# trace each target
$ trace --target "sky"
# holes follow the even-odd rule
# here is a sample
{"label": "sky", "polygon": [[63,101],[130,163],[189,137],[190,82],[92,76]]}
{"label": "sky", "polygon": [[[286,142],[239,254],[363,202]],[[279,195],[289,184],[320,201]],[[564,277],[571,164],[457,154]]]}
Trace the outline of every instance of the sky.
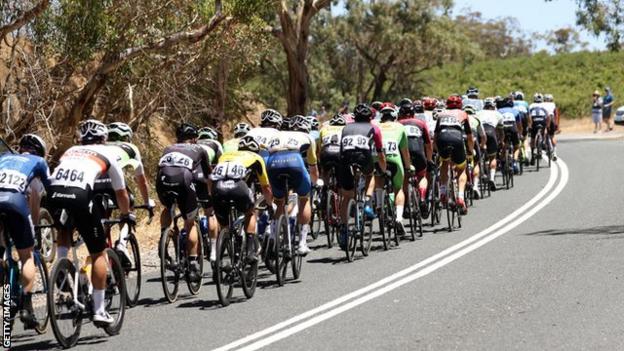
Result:
{"label": "sky", "polygon": [[[541,0],[455,0],[455,5],[454,14],[462,13],[464,9],[470,8],[474,11],[478,11],[482,13],[484,18],[491,19],[510,16],[517,18],[523,31],[528,33],[537,32],[544,32],[570,26],[575,27],[581,34],[582,40],[589,42],[589,50],[604,50],[606,46],[601,38],[597,38],[575,26],[576,17],[575,12],[577,7],[575,0],[555,0],[548,2]],[[544,48],[544,43],[538,43],[537,50]]]}

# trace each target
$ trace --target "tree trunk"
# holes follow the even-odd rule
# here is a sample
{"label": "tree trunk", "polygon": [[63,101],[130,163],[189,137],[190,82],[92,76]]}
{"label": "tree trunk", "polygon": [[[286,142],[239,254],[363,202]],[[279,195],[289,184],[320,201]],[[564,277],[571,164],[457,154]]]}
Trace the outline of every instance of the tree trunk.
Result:
{"label": "tree trunk", "polygon": [[288,109],[288,115],[291,116],[299,114],[305,114],[306,104],[308,97],[308,75],[305,57],[307,54],[307,47],[304,51],[296,52],[292,52],[286,51],[287,55],[287,60],[289,75],[289,81],[287,97]]}
{"label": "tree trunk", "polygon": [[229,72],[228,58],[222,58],[217,67],[216,78],[217,84],[217,123],[216,128],[220,130],[223,137],[228,131],[229,133],[228,123],[226,123],[226,118],[225,114],[227,99],[227,84]]}

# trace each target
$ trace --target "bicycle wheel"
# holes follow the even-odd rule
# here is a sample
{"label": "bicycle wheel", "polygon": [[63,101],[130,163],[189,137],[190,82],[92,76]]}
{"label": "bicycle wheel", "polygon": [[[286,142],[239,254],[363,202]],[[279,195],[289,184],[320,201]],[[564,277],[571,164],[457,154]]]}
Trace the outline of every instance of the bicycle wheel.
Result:
{"label": "bicycle wheel", "polygon": [[332,249],[335,235],[334,225],[336,223],[333,221],[337,218],[333,218],[335,209],[334,208],[334,199],[335,195],[332,190],[328,190],[327,195],[325,199],[325,213],[323,217],[324,226],[324,230],[327,238],[327,247]]}
{"label": "bicycle wheel", "polygon": [[397,223],[396,218],[396,209],[395,204],[391,201],[389,192],[386,192],[386,196],[384,198],[384,203],[387,212],[385,216],[386,216],[386,223],[388,231],[388,240],[393,241],[395,246],[399,246],[400,242]]}
{"label": "bicycle wheel", "polygon": [[[47,228],[40,228],[40,241],[39,245],[42,258],[48,263],[50,263],[54,261],[56,254],[56,229],[51,227]],[[40,208],[40,215],[39,224],[43,226],[48,226],[54,224],[52,217],[48,211],[44,208]]]}
{"label": "bicycle wheel", "polygon": [[125,273],[120,260],[115,251],[111,249],[106,249],[109,264],[107,278],[107,286],[105,292],[105,301],[109,314],[113,317],[114,321],[113,323],[103,328],[108,335],[117,335],[120,331],[123,324],[126,308],[126,298],[127,294],[125,282]]}
{"label": "bicycle wheel", "polygon": [[300,226],[296,224],[294,232],[291,233],[291,265],[293,277],[296,281],[300,277],[303,259],[303,256],[297,254],[296,249],[298,246],[301,238],[300,233]]}
{"label": "bicycle wheel", "polygon": [[161,235],[159,246],[160,268],[161,281],[165,298],[171,303],[177,300],[179,289],[180,272],[178,252],[176,236],[171,228]]}
{"label": "bicycle wheel", "polygon": [[130,255],[130,267],[124,267],[126,281],[127,301],[128,307],[133,307],[138,303],[141,287],[141,279],[142,275],[141,270],[141,262],[138,242],[135,235],[133,234],[128,236],[127,244]]}
{"label": "bicycle wheel", "polygon": [[288,265],[289,257],[288,257],[290,253],[288,249],[288,237],[287,237],[289,221],[287,215],[281,215],[277,223],[276,243],[275,244],[276,252],[275,269],[276,279],[279,286],[283,286],[285,281],[286,271]]}
{"label": "bicycle wheel", "polygon": [[[252,263],[248,262],[247,257],[247,249],[243,249],[241,253],[242,262],[241,260],[242,269],[240,271],[240,279],[242,283],[242,288],[245,296],[248,299],[252,298],[255,293],[257,283],[258,261]],[[255,243],[249,242],[245,236],[243,243],[244,243],[243,247],[245,248],[249,247],[246,245],[256,245]]]}
{"label": "bicycle wheel", "polygon": [[542,156],[542,138],[540,133],[539,132],[537,136],[536,147],[536,155],[535,153],[536,161],[536,168],[538,172],[540,168],[540,163]]}
{"label": "bicycle wheel", "polygon": [[[360,240],[360,251],[362,252],[363,256],[368,256],[369,254],[372,243],[372,221],[364,221],[363,225],[362,234],[362,240]],[[370,231],[369,229],[370,226]]]}
{"label": "bicycle wheel", "polygon": [[323,225],[323,221],[320,202],[321,198],[321,194],[316,190],[312,190],[311,193],[310,202],[312,209],[310,225],[310,233],[313,240],[317,239]]}
{"label": "bicycle wheel", "polygon": [[[54,283],[49,284],[47,300],[48,302],[48,312],[52,329],[57,342],[64,348],[69,348],[74,346],[77,342],[81,331],[83,315],[83,311],[76,302],[80,297],[74,295],[74,286],[80,283],[75,281],[76,273],[75,267],[69,259],[65,258],[61,258],[56,263],[50,276],[50,281]],[[81,295],[82,289],[78,285],[78,293]],[[84,303],[84,299],[80,296],[81,302]]]}
{"label": "bicycle wheel", "polygon": [[357,230],[363,216],[363,209],[360,209],[360,206],[357,206],[357,202],[353,199],[351,199],[348,206],[349,216],[347,226],[347,230],[348,236],[347,240],[346,257],[349,262],[353,262],[355,254],[357,247]]}
{"label": "bicycle wheel", "polygon": [[547,138],[546,148],[547,147],[548,166],[550,168],[551,168],[552,160],[552,152],[553,148],[552,146],[552,142],[549,136]]}
{"label": "bicycle wheel", "polygon": [[34,260],[36,268],[35,273],[35,278],[33,282],[33,286],[31,291],[32,295],[32,300],[33,312],[39,324],[35,329],[38,334],[44,334],[47,330],[49,318],[47,303],[47,298],[49,287],[47,264],[38,253],[35,253]]}
{"label": "bicycle wheel", "polygon": [[[390,250],[389,244],[391,239],[390,234],[386,227],[386,212],[383,204],[376,205],[376,208],[378,208],[377,214],[377,218],[379,230],[379,233],[381,237],[384,251]],[[385,201],[385,190],[383,195],[384,203]]]}
{"label": "bicycle wheel", "polygon": [[221,230],[221,231],[217,240],[216,271],[216,285],[219,301],[223,307],[228,306],[232,295],[237,273],[234,268],[234,261],[235,255],[232,238],[228,227]]}
{"label": "bicycle wheel", "polygon": [[197,261],[199,264],[199,279],[196,281],[192,281],[189,276],[189,270],[186,271],[185,278],[189,292],[193,295],[197,295],[201,288],[203,280],[204,266],[204,259],[203,252],[204,254],[203,245],[203,241],[199,232],[197,229],[197,234],[198,238],[197,243],[198,246],[197,251]]}
{"label": "bicycle wheel", "polygon": [[433,227],[441,222],[442,210],[440,199],[440,190],[438,180],[437,182],[437,178],[433,183],[433,188],[432,188],[430,197],[431,227]]}
{"label": "bicycle wheel", "polygon": [[408,189],[409,218],[410,236],[410,240],[414,241],[418,238],[422,238],[423,234],[422,221],[422,216],[420,210],[420,205],[418,195],[414,187],[415,186],[410,185]]}

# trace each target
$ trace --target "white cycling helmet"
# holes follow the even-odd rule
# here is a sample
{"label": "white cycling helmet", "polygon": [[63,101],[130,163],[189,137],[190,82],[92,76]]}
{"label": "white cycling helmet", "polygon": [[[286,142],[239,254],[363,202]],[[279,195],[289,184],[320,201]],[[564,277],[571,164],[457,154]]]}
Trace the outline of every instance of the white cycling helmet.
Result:
{"label": "white cycling helmet", "polygon": [[41,157],[45,158],[47,147],[46,143],[42,138],[35,134],[26,134],[22,136],[19,142],[19,146],[20,150],[27,150]]}
{"label": "white cycling helmet", "polygon": [[308,133],[311,131],[312,124],[308,118],[300,115],[293,117],[290,126],[290,130]]}
{"label": "white cycling helmet", "polygon": [[251,129],[250,125],[246,123],[239,123],[234,127],[233,134],[234,132],[234,137],[239,138],[245,136]]}
{"label": "white cycling helmet", "polygon": [[544,98],[542,94],[540,93],[535,93],[534,97],[533,99],[535,103],[542,103],[544,100]]}
{"label": "white cycling helmet", "polygon": [[283,120],[283,118],[281,114],[277,111],[272,109],[267,109],[261,113],[261,126],[275,126],[280,127]]}
{"label": "white cycling helmet", "polygon": [[79,127],[79,132],[80,142],[84,144],[87,143],[102,142],[106,141],[108,134],[108,130],[105,124],[97,120],[93,119],[89,119],[82,122]]}
{"label": "white cycling helmet", "polygon": [[201,140],[217,140],[218,136],[218,134],[216,130],[210,127],[204,127],[198,130],[198,139]]}
{"label": "white cycling helmet", "polygon": [[133,133],[132,129],[125,123],[121,122],[110,123],[107,127],[108,129],[108,141],[128,141],[132,139]]}
{"label": "white cycling helmet", "polygon": [[545,94],[544,97],[544,102],[554,102],[554,96],[551,94]]}

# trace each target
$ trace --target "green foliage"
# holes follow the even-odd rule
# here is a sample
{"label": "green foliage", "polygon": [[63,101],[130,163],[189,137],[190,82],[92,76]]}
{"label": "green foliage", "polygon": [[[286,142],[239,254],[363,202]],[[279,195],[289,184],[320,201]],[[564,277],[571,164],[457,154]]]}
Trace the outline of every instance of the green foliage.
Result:
{"label": "green foliage", "polygon": [[506,59],[490,60],[474,63],[470,65],[454,64],[428,71],[423,79],[428,83],[427,95],[446,96],[452,93],[463,93],[469,85],[480,87],[482,96],[504,95],[512,91],[521,90],[525,93],[525,97],[530,100],[535,92],[552,93],[565,118],[575,118],[590,115],[591,94],[596,88],[602,91],[605,86],[610,86],[616,95],[624,96],[624,53],[596,52],[580,52],[550,56],[544,52],[528,57],[521,57]]}

